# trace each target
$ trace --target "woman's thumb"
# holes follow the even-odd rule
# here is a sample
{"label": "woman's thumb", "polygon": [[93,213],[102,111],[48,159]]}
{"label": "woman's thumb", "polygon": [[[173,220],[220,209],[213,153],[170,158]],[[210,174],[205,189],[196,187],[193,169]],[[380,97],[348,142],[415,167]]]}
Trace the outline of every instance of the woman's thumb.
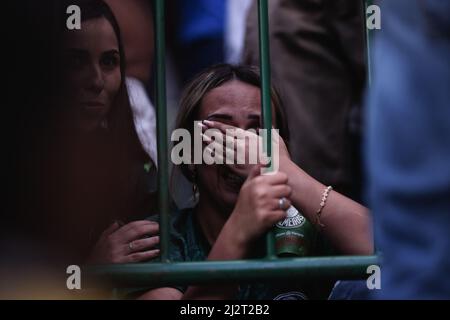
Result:
{"label": "woman's thumb", "polygon": [[265,165],[259,164],[258,164],[254,166],[250,171],[247,179],[252,179],[260,175],[261,173],[261,168]]}

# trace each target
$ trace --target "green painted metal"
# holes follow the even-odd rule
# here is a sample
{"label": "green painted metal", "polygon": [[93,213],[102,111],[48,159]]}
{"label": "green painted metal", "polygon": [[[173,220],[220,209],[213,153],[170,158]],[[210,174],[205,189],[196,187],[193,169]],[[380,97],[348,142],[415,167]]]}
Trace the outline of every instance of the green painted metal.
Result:
{"label": "green painted metal", "polygon": [[[261,110],[263,121],[263,126],[267,133],[268,134],[263,136],[264,141],[263,146],[269,158],[270,158],[272,153],[271,142],[272,115],[271,104],[271,83],[270,60],[270,46],[268,29],[269,31],[268,10],[268,0],[258,0],[259,37],[260,60],[261,78],[261,104],[262,102]],[[276,258],[273,231],[269,231],[266,237],[267,258]]]}
{"label": "green painted metal", "polygon": [[222,261],[193,262],[173,263],[168,264],[160,263],[132,264],[122,265],[94,266],[87,269],[87,286],[92,283],[91,278],[95,279],[96,283],[110,283],[117,287],[156,287],[176,285],[224,283],[253,282],[263,282],[273,280],[279,281],[297,279],[364,279],[368,278],[367,267],[379,263],[377,256],[340,256],[338,257],[296,258],[282,258],[278,259]]}
{"label": "green painted metal", "polygon": [[157,111],[157,123],[158,175],[158,184],[160,224],[160,236],[161,262],[168,262],[169,244],[169,213],[168,165],[167,124],[166,98],[165,57],[165,0],[156,0],[155,8],[156,14],[156,63]]}
{"label": "green painted metal", "polygon": [[267,155],[271,156],[270,132],[272,125],[271,98],[271,80],[270,57],[270,47],[268,29],[268,0],[258,0],[259,33],[260,64],[262,86],[261,94],[262,110],[263,123],[264,129],[268,130],[267,140],[264,144],[266,149]]}

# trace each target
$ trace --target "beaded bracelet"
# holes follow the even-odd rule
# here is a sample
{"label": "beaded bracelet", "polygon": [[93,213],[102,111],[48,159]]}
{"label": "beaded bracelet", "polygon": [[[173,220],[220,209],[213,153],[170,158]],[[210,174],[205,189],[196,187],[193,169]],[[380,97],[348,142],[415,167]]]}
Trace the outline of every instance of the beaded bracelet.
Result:
{"label": "beaded bracelet", "polygon": [[322,224],[320,220],[320,217],[322,213],[322,211],[326,204],[327,199],[331,190],[333,189],[332,186],[327,186],[329,187],[326,187],[322,195],[321,203],[320,204],[320,208],[317,210],[316,215],[316,224],[322,228],[326,226]]}

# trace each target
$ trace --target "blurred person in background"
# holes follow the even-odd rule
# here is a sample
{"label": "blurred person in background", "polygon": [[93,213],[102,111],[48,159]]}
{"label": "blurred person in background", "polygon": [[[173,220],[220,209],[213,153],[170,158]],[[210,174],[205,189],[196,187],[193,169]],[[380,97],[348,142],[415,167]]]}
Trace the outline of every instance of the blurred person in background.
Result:
{"label": "blurred person in background", "polygon": [[225,62],[236,65],[242,63],[247,18],[248,12],[252,3],[252,0],[226,0],[226,16],[225,39]]}
{"label": "blurred person in background", "polygon": [[376,247],[382,253],[381,280],[381,290],[374,290],[374,297],[385,299],[450,299],[450,279],[447,274],[450,269],[450,61],[450,21],[448,17],[450,2],[435,0],[381,1],[382,26],[374,45],[373,80],[368,100],[367,117],[367,146],[365,154],[367,168],[369,205],[373,211]]}
{"label": "blurred person in background", "polygon": [[[6,248],[7,262],[0,267],[1,276],[9,278],[10,282],[2,282],[1,292],[16,291],[21,282],[27,289],[17,292],[30,298],[39,291],[45,292],[40,279],[54,278],[50,286],[66,295],[66,267],[71,264],[140,262],[158,256],[160,251],[155,248],[159,240],[157,224],[143,219],[157,208],[151,183],[155,166],[146,169],[145,165],[153,161],[151,152],[140,140],[126,85],[125,53],[117,21],[108,6],[100,0],[28,2],[26,9],[28,29],[33,35],[23,49],[18,46],[20,57],[31,50],[40,63],[36,65],[24,59],[19,66],[27,71],[22,88],[29,88],[29,96],[19,104],[17,126],[22,130],[17,136],[18,160],[15,185],[15,205],[6,218],[7,234],[2,234],[1,246]],[[81,6],[81,30],[68,30],[66,26],[67,7],[74,4]]]}
{"label": "blurred person in background", "polygon": [[[316,179],[326,184],[332,185],[340,192],[358,201],[360,200],[360,124],[361,100],[365,83],[363,1],[357,0],[269,0],[269,31],[272,77],[279,85],[291,131],[292,157],[295,163]],[[243,63],[253,65],[259,65],[259,50],[257,1],[253,0],[248,16]]]}
{"label": "blurred person in background", "polygon": [[169,45],[171,46],[174,60],[178,73],[181,86],[184,86],[194,75],[210,65],[223,62],[225,58],[224,49],[226,17],[226,0],[173,0],[168,3],[169,23]]}
{"label": "blurred person in background", "polygon": [[157,165],[156,121],[156,112],[150,97],[150,87],[154,56],[154,22],[152,10],[152,0],[106,0],[117,19],[120,29],[125,51],[126,69],[126,79],[127,89],[133,114],[133,118],[138,136],[143,146],[152,159],[151,166]]}

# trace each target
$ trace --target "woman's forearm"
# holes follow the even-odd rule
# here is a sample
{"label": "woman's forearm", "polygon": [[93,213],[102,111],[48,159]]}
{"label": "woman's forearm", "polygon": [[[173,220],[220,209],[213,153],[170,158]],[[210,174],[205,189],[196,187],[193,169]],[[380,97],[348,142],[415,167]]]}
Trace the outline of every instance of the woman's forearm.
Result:
{"label": "woman's forearm", "polygon": [[[245,257],[247,253],[247,245],[242,242],[235,227],[233,226],[232,221],[229,220],[224,226],[213,246],[207,258],[208,261],[231,260],[241,259]],[[234,298],[238,290],[238,284],[231,284],[217,285],[211,286],[190,286],[183,296],[183,299],[189,300],[193,300],[197,299],[202,300],[215,300],[230,299]]]}
{"label": "woman's forearm", "polygon": [[307,219],[320,228],[326,237],[330,240],[334,247],[344,254],[371,254],[373,251],[373,242],[371,218],[368,209],[354,201],[334,191],[330,192],[320,215],[320,222],[324,227],[318,226],[317,212],[320,207],[320,203],[326,186],[322,184],[310,176],[297,166],[291,161],[290,161],[281,166],[281,170],[288,174],[289,178],[289,184],[292,188],[291,200],[295,207],[300,210]]}

